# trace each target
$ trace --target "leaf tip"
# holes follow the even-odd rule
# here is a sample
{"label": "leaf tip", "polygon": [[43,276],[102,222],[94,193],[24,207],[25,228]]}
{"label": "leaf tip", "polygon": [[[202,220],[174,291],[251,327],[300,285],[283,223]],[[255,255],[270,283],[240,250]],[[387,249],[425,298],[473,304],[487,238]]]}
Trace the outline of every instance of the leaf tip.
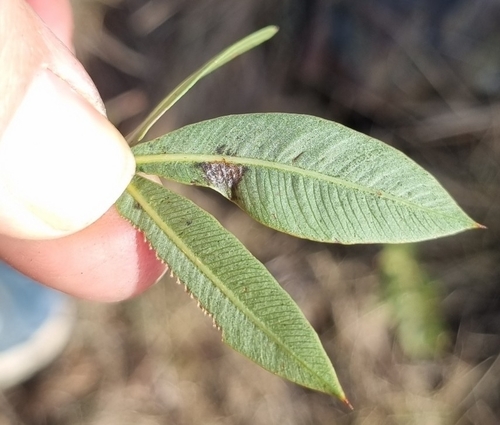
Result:
{"label": "leaf tip", "polygon": [[275,25],[271,25],[266,28],[268,28],[270,33],[273,34],[270,36],[274,36],[279,30],[279,27]]}
{"label": "leaf tip", "polygon": [[487,229],[487,227],[479,223],[474,223],[473,228],[478,229]]}
{"label": "leaf tip", "polygon": [[354,409],[354,408],[348,399],[347,399],[344,394],[340,399],[349,409],[349,410],[353,411]]}

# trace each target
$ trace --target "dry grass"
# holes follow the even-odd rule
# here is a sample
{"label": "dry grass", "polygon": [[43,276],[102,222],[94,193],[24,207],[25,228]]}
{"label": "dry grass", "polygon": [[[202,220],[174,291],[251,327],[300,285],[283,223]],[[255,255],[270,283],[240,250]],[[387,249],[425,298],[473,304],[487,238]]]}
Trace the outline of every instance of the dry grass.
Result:
{"label": "dry grass", "polygon": [[[220,343],[220,336],[180,287],[168,278],[137,299],[113,306],[78,302],[80,320],[65,354],[39,377],[6,393],[0,404],[3,423],[42,424],[208,424],[255,425],[263,424],[436,425],[494,425],[500,423],[500,330],[499,250],[500,146],[497,120],[500,90],[498,40],[500,32],[491,26],[499,6],[480,9],[475,2],[455,2],[434,22],[422,9],[398,13],[372,2],[339,2],[346,33],[335,32],[329,13],[334,2],[318,1],[310,18],[305,19],[307,1],[137,1],[79,2],[80,53],[104,95],[112,117],[126,133],[137,121],[136,113],[157,101],[161,95],[220,49],[266,23],[279,23],[283,30],[273,43],[228,66],[195,88],[158,126],[156,135],[189,122],[228,113],[263,110],[306,112],[344,122],[399,147],[434,174],[474,218],[489,228],[418,245],[422,264],[435,281],[448,345],[439,355],[420,361],[402,350],[389,300],[383,294],[378,262],[381,247],[338,247],[305,242],[265,229],[225,202],[204,191],[194,191],[195,200],[209,209],[261,259],[299,304],[320,335],[356,410],[348,413],[336,401],[285,382],[264,371]],[[432,36],[433,28],[440,28],[438,44],[431,44]]]}

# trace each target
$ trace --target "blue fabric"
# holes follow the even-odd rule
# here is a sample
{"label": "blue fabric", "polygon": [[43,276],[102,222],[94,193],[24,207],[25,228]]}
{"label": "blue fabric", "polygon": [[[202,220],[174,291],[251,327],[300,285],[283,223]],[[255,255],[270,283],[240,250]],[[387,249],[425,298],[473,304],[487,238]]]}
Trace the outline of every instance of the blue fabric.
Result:
{"label": "blue fabric", "polygon": [[56,309],[65,301],[65,295],[59,292],[46,287],[25,276],[3,262],[0,262],[0,352],[15,345],[20,344],[29,339],[31,335],[39,329]]}

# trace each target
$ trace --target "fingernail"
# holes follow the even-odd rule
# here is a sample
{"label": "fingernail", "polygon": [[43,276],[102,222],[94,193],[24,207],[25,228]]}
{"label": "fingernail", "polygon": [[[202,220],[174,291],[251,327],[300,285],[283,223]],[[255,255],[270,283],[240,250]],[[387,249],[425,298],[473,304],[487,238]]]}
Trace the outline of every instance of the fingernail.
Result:
{"label": "fingernail", "polygon": [[16,237],[35,239],[55,238],[67,235],[82,229],[98,219],[116,200],[124,190],[135,172],[134,158],[125,140],[106,118],[64,81],[49,70],[41,69],[32,82],[21,104],[8,125],[0,142],[0,232]]}

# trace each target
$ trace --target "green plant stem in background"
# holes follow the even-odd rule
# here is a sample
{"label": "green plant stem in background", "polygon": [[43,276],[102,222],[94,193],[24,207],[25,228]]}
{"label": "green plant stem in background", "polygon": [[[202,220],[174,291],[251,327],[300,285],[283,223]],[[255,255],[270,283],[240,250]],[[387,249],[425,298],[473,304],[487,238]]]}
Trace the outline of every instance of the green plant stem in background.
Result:
{"label": "green plant stem in background", "polygon": [[397,338],[403,350],[409,357],[419,359],[432,358],[440,353],[447,340],[446,334],[439,313],[439,300],[437,292],[438,282],[432,281],[422,269],[416,257],[416,247],[405,245],[386,245],[383,249],[379,261],[384,294],[384,300],[389,306],[397,334]]}

